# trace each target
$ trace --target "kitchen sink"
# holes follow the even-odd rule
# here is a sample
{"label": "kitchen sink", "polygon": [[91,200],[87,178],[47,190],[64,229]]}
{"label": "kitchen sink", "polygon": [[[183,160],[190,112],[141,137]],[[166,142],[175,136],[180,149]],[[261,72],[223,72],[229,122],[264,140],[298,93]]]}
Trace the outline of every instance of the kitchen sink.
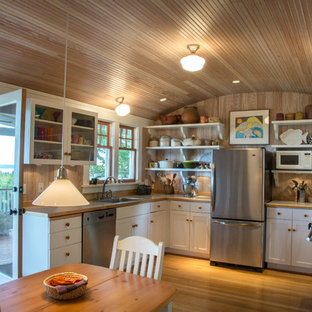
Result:
{"label": "kitchen sink", "polygon": [[114,197],[110,198],[104,198],[97,200],[97,202],[101,202],[114,203],[120,203],[125,202],[138,201],[142,199],[138,198],[124,197],[123,197]]}

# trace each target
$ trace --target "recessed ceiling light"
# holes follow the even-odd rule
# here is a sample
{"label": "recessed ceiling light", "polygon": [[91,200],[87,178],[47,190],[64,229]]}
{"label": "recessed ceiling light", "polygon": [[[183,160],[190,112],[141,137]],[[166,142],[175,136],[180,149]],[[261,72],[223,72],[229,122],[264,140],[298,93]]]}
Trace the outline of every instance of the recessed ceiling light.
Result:
{"label": "recessed ceiling light", "polygon": [[160,101],[162,102],[167,101],[167,98],[161,98]]}
{"label": "recessed ceiling light", "polygon": [[240,82],[240,80],[233,80],[232,83],[235,84],[239,84]]}

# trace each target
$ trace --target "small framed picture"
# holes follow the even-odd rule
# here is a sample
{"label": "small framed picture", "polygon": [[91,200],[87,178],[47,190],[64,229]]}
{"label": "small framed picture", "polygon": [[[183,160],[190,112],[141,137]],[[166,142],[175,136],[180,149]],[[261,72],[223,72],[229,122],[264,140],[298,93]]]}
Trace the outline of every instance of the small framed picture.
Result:
{"label": "small framed picture", "polygon": [[236,111],[230,112],[230,145],[255,144],[269,144],[269,110],[252,110],[248,111]]}

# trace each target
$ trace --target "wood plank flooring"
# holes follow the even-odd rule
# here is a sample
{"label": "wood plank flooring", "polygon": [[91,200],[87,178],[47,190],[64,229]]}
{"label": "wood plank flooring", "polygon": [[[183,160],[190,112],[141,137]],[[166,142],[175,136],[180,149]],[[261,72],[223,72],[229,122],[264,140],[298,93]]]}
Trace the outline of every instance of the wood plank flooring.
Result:
{"label": "wood plank flooring", "polygon": [[258,273],[240,270],[210,266],[209,260],[196,259],[168,254],[165,256],[162,280],[173,283],[177,288],[177,293],[173,303],[173,311],[205,311],[209,312],[222,311],[266,311],[270,312],[283,311],[312,311],[312,276],[270,270],[266,270],[262,273]]}

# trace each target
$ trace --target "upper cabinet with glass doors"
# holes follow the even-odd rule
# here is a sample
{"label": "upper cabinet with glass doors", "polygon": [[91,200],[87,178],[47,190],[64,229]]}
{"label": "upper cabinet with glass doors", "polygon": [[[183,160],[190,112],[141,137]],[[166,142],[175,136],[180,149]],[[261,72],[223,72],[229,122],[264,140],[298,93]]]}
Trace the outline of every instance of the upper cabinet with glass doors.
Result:
{"label": "upper cabinet with glass doors", "polygon": [[47,164],[58,165],[61,163],[62,145],[62,134],[64,126],[64,164],[74,165],[79,164],[94,164],[95,162],[97,114],[95,113],[70,108],[65,111],[65,121],[63,126],[63,111],[61,107],[57,107],[53,104],[47,103],[33,99],[27,99],[25,126],[25,151],[24,162],[27,164]]}

